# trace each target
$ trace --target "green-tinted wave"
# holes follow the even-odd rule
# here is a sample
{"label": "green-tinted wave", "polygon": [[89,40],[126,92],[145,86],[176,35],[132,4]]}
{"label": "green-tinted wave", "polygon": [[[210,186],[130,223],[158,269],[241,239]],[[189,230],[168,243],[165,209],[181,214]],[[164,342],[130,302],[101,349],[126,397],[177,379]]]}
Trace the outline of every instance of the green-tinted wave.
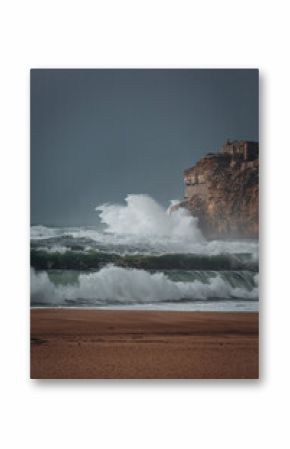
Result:
{"label": "green-tinted wave", "polygon": [[110,253],[93,251],[87,252],[67,251],[63,253],[55,252],[50,252],[31,249],[31,266],[36,269],[73,269],[78,270],[99,269],[108,264],[112,264],[126,268],[134,268],[146,270],[213,270],[217,271],[228,270],[243,270],[258,271],[258,265],[256,261],[253,261],[250,254],[238,254],[210,255],[188,254],[139,255],[119,255],[114,253]]}

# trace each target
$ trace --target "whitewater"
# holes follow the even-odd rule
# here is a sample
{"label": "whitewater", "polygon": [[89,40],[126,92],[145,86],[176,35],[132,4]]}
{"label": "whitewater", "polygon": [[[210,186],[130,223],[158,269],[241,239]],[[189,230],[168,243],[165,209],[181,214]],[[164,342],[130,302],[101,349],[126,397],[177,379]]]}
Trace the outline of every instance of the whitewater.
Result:
{"label": "whitewater", "polygon": [[176,201],[171,201],[167,209],[148,195],[129,194],[123,204],[103,204],[96,207],[96,226],[66,227],[56,227],[40,225],[31,226],[31,306],[125,308],[140,308],[173,310],[258,310],[258,242],[254,240],[206,240],[198,226],[198,220],[182,208],[172,209]]}

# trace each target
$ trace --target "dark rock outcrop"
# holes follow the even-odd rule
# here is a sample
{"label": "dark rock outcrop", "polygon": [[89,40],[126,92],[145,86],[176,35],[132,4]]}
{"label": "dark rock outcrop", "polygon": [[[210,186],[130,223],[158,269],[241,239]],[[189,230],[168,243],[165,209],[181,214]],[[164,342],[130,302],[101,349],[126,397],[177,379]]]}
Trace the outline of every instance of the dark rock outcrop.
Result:
{"label": "dark rock outcrop", "polygon": [[200,227],[207,238],[257,238],[259,229],[258,219],[259,201],[259,161],[258,156],[259,148],[257,142],[237,141],[232,142],[228,141],[218,153],[210,153],[202,159],[194,166],[184,171],[185,193],[185,199],[177,206],[187,208],[194,216],[198,217]]}

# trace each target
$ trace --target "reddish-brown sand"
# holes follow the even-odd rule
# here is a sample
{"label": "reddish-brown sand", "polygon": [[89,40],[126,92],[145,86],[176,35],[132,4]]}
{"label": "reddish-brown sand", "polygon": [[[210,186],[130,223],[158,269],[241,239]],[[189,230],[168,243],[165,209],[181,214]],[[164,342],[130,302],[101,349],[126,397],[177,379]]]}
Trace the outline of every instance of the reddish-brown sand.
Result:
{"label": "reddish-brown sand", "polygon": [[31,379],[66,379],[87,378],[105,379],[110,378],[137,379],[223,379],[258,378],[259,373],[258,328],[258,313],[188,312],[128,311],[49,309],[33,309],[31,313]]}

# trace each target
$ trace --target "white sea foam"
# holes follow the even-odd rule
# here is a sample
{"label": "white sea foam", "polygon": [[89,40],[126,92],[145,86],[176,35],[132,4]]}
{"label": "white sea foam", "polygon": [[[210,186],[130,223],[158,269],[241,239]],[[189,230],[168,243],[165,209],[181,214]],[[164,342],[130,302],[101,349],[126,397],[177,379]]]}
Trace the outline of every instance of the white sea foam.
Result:
{"label": "white sea foam", "polygon": [[[69,236],[74,239],[88,238],[104,250],[104,246],[109,248],[109,251],[120,251],[124,252],[147,253],[194,253],[199,254],[248,253],[252,254],[253,259],[258,260],[258,245],[257,241],[238,240],[234,241],[207,241],[202,234],[198,226],[198,219],[194,217],[183,207],[171,212],[171,207],[177,201],[171,201],[171,205],[168,209],[157,203],[154,199],[147,195],[131,195],[126,196],[125,204],[103,204],[96,208],[104,230],[90,227],[59,227],[31,226],[31,238],[35,240],[60,238],[64,236]],[[58,245],[62,246],[61,240]]]}
{"label": "white sea foam", "polygon": [[38,246],[37,249],[39,251],[44,251],[48,253],[59,253],[63,254],[68,251],[68,248],[63,246],[55,245],[53,245],[49,247],[45,246]]}
{"label": "white sea foam", "polygon": [[168,301],[185,299],[192,300],[205,300],[209,298],[235,298],[254,299],[258,297],[258,288],[257,286],[251,290],[244,288],[234,288],[218,275],[209,279],[208,283],[204,283],[197,280],[190,282],[175,282],[169,279],[164,273],[160,272],[152,274],[143,270],[121,268],[113,265],[108,265],[97,272],[86,274],[80,274],[78,284],[68,285],[55,285],[49,278],[46,272],[37,273],[32,268],[31,273],[31,287],[32,303],[48,303],[57,305],[61,305],[66,300],[77,301],[83,299],[100,302],[104,300],[104,306],[109,304],[113,301],[126,304],[131,303],[146,303]]}
{"label": "white sea foam", "polygon": [[138,243],[147,244],[158,249],[162,252],[180,252],[204,254],[239,253],[251,253],[256,261],[258,258],[258,244],[254,241],[224,241],[216,240],[208,242],[204,237],[198,226],[198,219],[194,217],[184,208],[179,208],[173,211],[171,207],[178,201],[172,200],[169,209],[164,208],[148,195],[131,195],[127,196],[125,200],[126,204],[122,205],[104,204],[95,208],[99,213],[102,223],[106,226],[105,233],[111,234],[113,239],[131,244],[138,245]]}
{"label": "white sea foam", "polygon": [[59,235],[63,235],[62,229],[58,230],[58,228],[51,227],[40,225],[34,225],[36,226],[31,226],[30,233],[31,240],[32,239],[37,240],[42,239],[46,239],[58,236]]}
{"label": "white sea foam", "polygon": [[175,240],[204,242],[204,239],[197,225],[197,219],[189,215],[185,209],[178,209],[173,213],[159,205],[154,199],[147,195],[128,195],[125,200],[127,205],[109,205],[107,204],[99,206],[96,209],[99,213],[102,222],[107,226],[106,232],[118,235],[127,235],[157,239],[166,239],[170,241]]}
{"label": "white sea foam", "polygon": [[95,240],[101,238],[101,233],[98,232],[97,229],[89,227],[53,227],[41,225],[35,225],[31,227],[30,236],[32,240],[53,239],[65,236],[69,236],[75,238],[85,238]]}

